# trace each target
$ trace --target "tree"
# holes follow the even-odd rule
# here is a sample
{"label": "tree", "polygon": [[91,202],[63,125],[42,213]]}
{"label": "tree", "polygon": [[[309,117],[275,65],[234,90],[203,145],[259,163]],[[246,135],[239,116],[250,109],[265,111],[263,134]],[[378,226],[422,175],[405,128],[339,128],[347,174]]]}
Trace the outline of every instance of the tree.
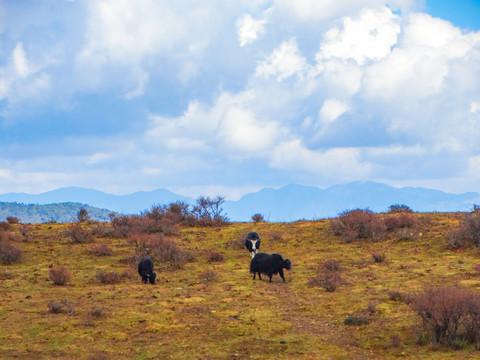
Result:
{"label": "tree", "polygon": [[84,222],[89,220],[89,215],[86,209],[82,208],[81,208],[77,214],[78,221],[80,222]]}

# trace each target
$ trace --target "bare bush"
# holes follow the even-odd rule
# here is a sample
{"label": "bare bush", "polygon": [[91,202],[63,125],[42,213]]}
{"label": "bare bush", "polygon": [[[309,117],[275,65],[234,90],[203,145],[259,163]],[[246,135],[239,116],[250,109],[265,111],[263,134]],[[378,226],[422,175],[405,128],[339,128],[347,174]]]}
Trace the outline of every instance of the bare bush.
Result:
{"label": "bare bush", "polygon": [[54,268],[50,269],[49,274],[49,279],[56,285],[63,285],[70,281],[71,279],[71,275],[69,271],[63,267],[59,267],[61,268]]}
{"label": "bare bush", "polygon": [[436,346],[443,344],[456,347],[459,339],[471,343],[478,344],[480,339],[480,294],[462,288],[454,287],[441,287],[437,288],[427,289],[425,292],[412,297],[412,307],[422,319],[424,330],[429,334],[430,342]]}
{"label": "bare bush", "polygon": [[386,257],[385,253],[379,253],[376,252],[372,253],[372,255],[373,258],[376,263],[380,263],[384,261]]}
{"label": "bare bush", "polygon": [[264,222],[265,220],[262,214],[258,213],[257,213],[253,215],[251,219],[252,219],[253,223],[256,224],[260,222]]}
{"label": "bare bush", "polygon": [[88,251],[90,254],[98,256],[110,256],[114,253],[113,252],[109,246],[105,243],[100,243],[102,244],[95,245],[91,247]]}
{"label": "bare bush", "polygon": [[70,237],[73,243],[81,244],[93,242],[94,238],[92,234],[88,231],[83,228],[79,223],[76,223],[71,225],[65,233],[68,237]]}
{"label": "bare bush", "polygon": [[25,237],[31,232],[32,228],[32,226],[28,224],[23,224],[19,227],[19,231],[21,235]]}
{"label": "bare bush", "polygon": [[8,241],[0,239],[0,263],[7,265],[9,265],[17,262],[21,260],[22,255],[22,251],[18,248],[10,244]]}
{"label": "bare bush", "polygon": [[360,240],[368,240],[379,241],[386,229],[386,227],[383,220],[379,216],[379,215],[369,210],[356,209],[354,210],[346,211],[330,221],[330,226],[335,235],[343,237],[346,242],[352,242]]}
{"label": "bare bush", "polygon": [[247,232],[242,232],[237,238],[230,240],[225,243],[225,248],[230,249],[244,249],[245,247],[245,241],[248,234]]}
{"label": "bare bush", "polygon": [[101,238],[113,237],[114,235],[114,228],[105,224],[106,223],[99,223],[94,227],[93,227],[91,231],[92,235],[96,237]]}
{"label": "bare bush", "polygon": [[309,286],[320,286],[324,288],[327,292],[333,292],[343,283],[343,279],[341,275],[342,269],[341,265],[339,261],[334,259],[326,260],[322,265],[322,269],[318,272],[316,276],[312,278],[308,281]]}
{"label": "bare bush", "polygon": [[200,281],[205,282],[212,282],[217,280],[218,278],[218,273],[212,270],[206,270],[199,274],[199,277]]}
{"label": "bare bush", "polygon": [[174,241],[172,240],[165,239],[163,235],[140,235],[136,234],[127,238],[127,242],[135,246],[135,253],[132,257],[132,260],[136,265],[142,256],[150,256],[161,267],[172,269],[182,268],[186,263],[194,260],[194,255],[186,251],[182,251]]}
{"label": "bare bush", "polygon": [[223,196],[216,195],[218,196],[211,198],[207,196],[201,196],[196,200],[196,204],[193,208],[192,213],[197,219],[197,225],[202,226],[220,226],[227,225],[229,221],[226,215],[223,214],[223,208],[221,207],[225,200]]}
{"label": "bare bush", "polygon": [[410,214],[407,214],[404,213],[400,214],[396,214],[392,216],[389,216],[384,219],[385,224],[388,231],[392,231],[397,229],[408,228],[415,226],[416,222],[416,220],[414,216]]}
{"label": "bare bush", "polygon": [[119,273],[115,272],[109,272],[99,271],[96,276],[97,280],[98,280],[103,284],[114,284],[119,283],[121,279],[121,275]]}
{"label": "bare bush", "polygon": [[221,262],[225,261],[225,258],[223,253],[216,251],[209,251],[207,255],[207,260],[209,263],[216,262]]}
{"label": "bare bush", "polygon": [[6,218],[6,221],[10,224],[17,224],[21,221],[16,217],[14,217],[10,216]]}
{"label": "bare bush", "polygon": [[447,247],[454,249],[461,248],[472,245],[480,249],[480,212],[476,211],[471,214],[467,215],[464,220],[460,223],[458,227],[447,234]]}
{"label": "bare bush", "polygon": [[65,312],[70,315],[73,314],[74,310],[74,306],[72,302],[71,301],[67,299],[63,299],[60,303],[54,300],[50,300],[47,304],[47,306],[50,312],[56,314],[60,313]]}

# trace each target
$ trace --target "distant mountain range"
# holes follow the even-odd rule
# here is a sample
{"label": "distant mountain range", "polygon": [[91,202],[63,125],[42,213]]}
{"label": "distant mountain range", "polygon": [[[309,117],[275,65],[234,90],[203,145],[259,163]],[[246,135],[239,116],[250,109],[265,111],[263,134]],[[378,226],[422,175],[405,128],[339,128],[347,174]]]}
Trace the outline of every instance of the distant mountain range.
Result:
{"label": "distant mountain range", "polygon": [[[376,182],[366,181],[334,186],[326,189],[321,189],[316,187],[291,184],[278,189],[266,188],[254,193],[247,194],[237,201],[225,201],[223,208],[227,216],[233,221],[250,221],[253,214],[261,213],[267,221],[288,222],[303,219],[314,219],[334,217],[344,210],[359,208],[367,208],[376,212],[386,211],[391,204],[403,204],[418,212],[429,212],[433,211],[444,212],[471,211],[473,204],[480,204],[480,194],[473,192],[454,194],[431,189],[410,187],[396,188]],[[137,192],[123,196],[109,194],[96,190],[74,187],[67,187],[39,194],[11,193],[0,195],[0,202],[31,204],[47,204],[73,202],[124,214],[136,214],[148,209],[157,204],[167,204],[180,200],[191,204],[195,204],[195,199],[177,194],[164,189]],[[4,215],[0,212],[0,219]]]}

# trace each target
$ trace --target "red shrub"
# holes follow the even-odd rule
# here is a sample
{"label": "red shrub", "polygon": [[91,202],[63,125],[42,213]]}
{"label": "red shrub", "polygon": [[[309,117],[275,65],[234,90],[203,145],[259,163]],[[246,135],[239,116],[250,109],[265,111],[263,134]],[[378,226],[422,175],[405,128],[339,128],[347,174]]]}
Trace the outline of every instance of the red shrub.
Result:
{"label": "red shrub", "polygon": [[99,256],[111,256],[113,253],[110,247],[106,243],[102,243],[94,246],[89,249],[88,252],[91,254]]}
{"label": "red shrub", "polygon": [[422,319],[424,328],[429,334],[430,340],[434,345],[445,344],[452,346],[456,346],[458,339],[462,337],[469,342],[478,344],[480,333],[480,294],[465,289],[454,287],[441,287],[434,289],[428,289],[423,293],[412,297],[412,307]]}
{"label": "red shrub", "polygon": [[75,223],[70,226],[66,233],[71,239],[73,243],[81,244],[86,243],[93,242],[94,238],[92,234],[88,231],[81,227],[83,226],[78,223]]}
{"label": "red shrub", "polygon": [[56,269],[54,268],[49,270],[49,279],[54,282],[55,285],[63,285],[70,281],[71,280],[71,276],[69,272],[69,271],[62,267]]}
{"label": "red shrub", "polygon": [[347,242],[352,242],[358,240],[367,240],[367,239],[376,241],[380,239],[386,228],[383,220],[379,216],[379,215],[369,210],[355,209],[357,210],[346,211],[342,213],[336,218],[331,220],[330,225],[333,232],[337,235],[342,235]]}
{"label": "red shrub", "polygon": [[447,234],[447,246],[453,249],[460,248],[471,245],[480,248],[480,211],[476,211],[471,214],[467,215],[463,221],[459,225],[456,229]]}
{"label": "red shrub", "polygon": [[0,263],[8,265],[20,261],[20,260],[22,256],[22,251],[8,242],[0,239]]}
{"label": "red shrub", "polygon": [[7,222],[10,224],[18,224],[20,222],[18,218],[16,217],[12,217],[10,216],[6,218]]}
{"label": "red shrub", "polygon": [[121,278],[120,274],[116,272],[107,272],[99,271],[96,276],[97,279],[103,284],[114,284],[120,282]]}
{"label": "red shrub", "polygon": [[225,261],[225,257],[224,257],[223,253],[216,251],[209,251],[208,256],[207,254],[208,261],[209,263],[216,262],[221,262]]}
{"label": "red shrub", "polygon": [[403,213],[401,214],[394,214],[396,215],[386,217],[384,221],[386,226],[387,230],[390,231],[403,228],[411,227],[415,226],[416,222],[416,220],[414,216],[410,214]]}

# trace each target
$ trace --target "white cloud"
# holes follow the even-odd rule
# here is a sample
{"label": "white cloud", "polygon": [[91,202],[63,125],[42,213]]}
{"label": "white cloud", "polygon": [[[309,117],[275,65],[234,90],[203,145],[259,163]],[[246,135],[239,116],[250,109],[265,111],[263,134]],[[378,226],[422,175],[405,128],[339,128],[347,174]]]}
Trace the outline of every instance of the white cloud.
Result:
{"label": "white cloud", "polygon": [[298,47],[295,39],[294,38],[282,43],[279,48],[274,50],[271,55],[267,59],[257,66],[255,75],[267,78],[271,76],[276,77],[276,80],[279,82],[295,74],[302,75],[307,69],[307,65],[306,61],[302,56],[298,55]]}
{"label": "white cloud", "polygon": [[238,107],[228,107],[220,122],[217,136],[219,141],[223,143],[226,147],[231,149],[235,152],[240,151],[247,154],[259,155],[263,151],[271,147],[275,141],[279,131],[276,124],[272,122],[262,124],[257,120],[252,112]]}
{"label": "white cloud", "polygon": [[470,108],[470,112],[475,113],[477,113],[480,109],[480,101],[475,101],[471,102]]}
{"label": "white cloud", "polygon": [[246,45],[250,44],[257,40],[258,36],[264,33],[264,29],[266,21],[262,19],[258,20],[254,19],[250,14],[245,14],[236,21],[237,31],[239,43],[242,47]]}
{"label": "white cloud", "polygon": [[327,99],[324,103],[319,111],[319,119],[323,125],[327,125],[333,122],[340,116],[349,110],[349,106],[346,104],[336,99]]}
{"label": "white cloud", "polygon": [[321,174],[330,178],[350,180],[363,178],[369,175],[372,169],[372,165],[360,159],[360,153],[359,149],[351,148],[333,148],[322,152],[308,149],[303,145],[299,139],[296,139],[279,144],[274,150],[269,164],[274,168],[291,171],[300,171],[317,174]]}
{"label": "white cloud", "polygon": [[393,14],[389,8],[385,7],[379,10],[365,9],[356,18],[348,17],[343,18],[343,29],[333,28],[328,31],[317,55],[317,61],[321,62],[322,60],[337,57],[345,61],[349,59],[354,59],[357,63],[361,65],[370,60],[376,61],[383,58],[389,54],[392,46],[396,44],[398,35],[400,32],[399,17]]}
{"label": "white cloud", "polygon": [[26,57],[25,51],[24,50],[22,42],[18,43],[14,50],[12,54],[14,68],[19,77],[24,78],[28,76],[30,72],[28,63]]}

